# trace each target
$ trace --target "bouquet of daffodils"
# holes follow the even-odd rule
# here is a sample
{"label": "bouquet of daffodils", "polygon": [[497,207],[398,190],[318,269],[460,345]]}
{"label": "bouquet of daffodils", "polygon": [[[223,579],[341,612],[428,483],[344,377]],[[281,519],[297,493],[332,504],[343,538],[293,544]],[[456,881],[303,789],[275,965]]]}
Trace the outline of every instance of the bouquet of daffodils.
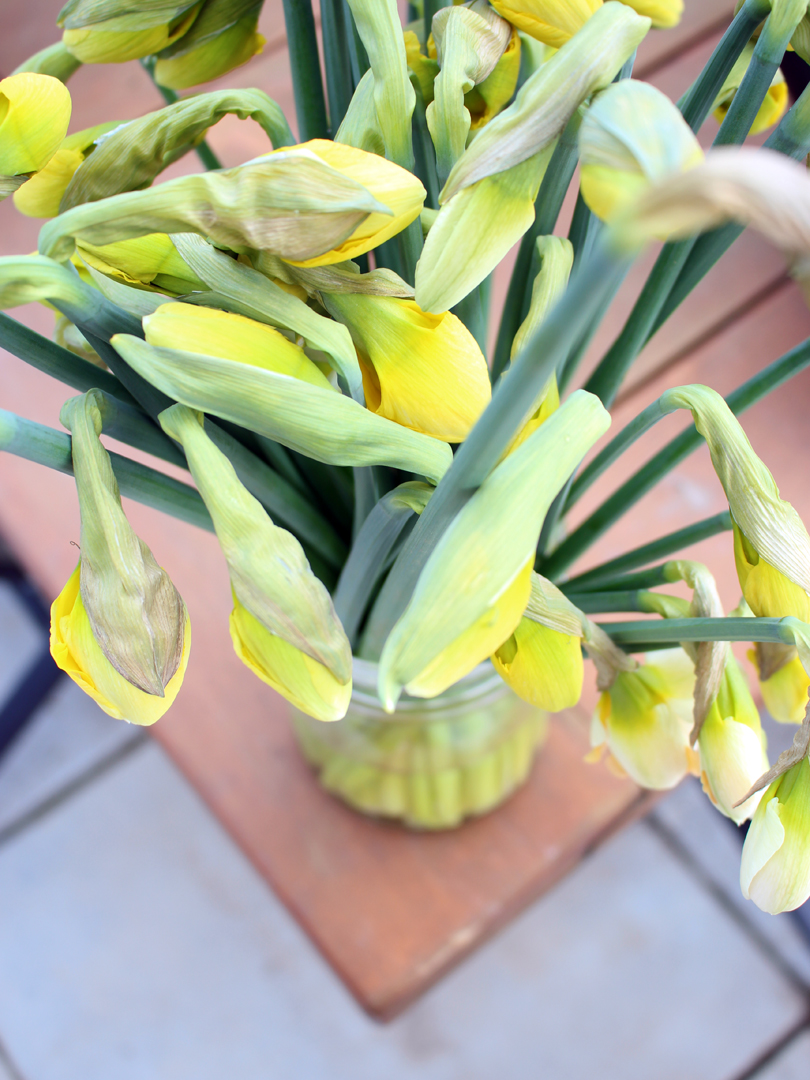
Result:
{"label": "bouquet of daffodils", "polygon": [[[253,672],[312,718],[338,722],[351,704],[353,657],[377,663],[379,701],[391,713],[401,698],[436,698],[487,660],[521,698],[552,713],[577,704],[583,686],[583,651],[594,661],[601,696],[592,726],[593,750],[649,789],[668,789],[694,770],[717,808],[738,823],[752,818],[742,858],[742,891],[768,912],[795,908],[810,896],[810,536],[740,428],[737,414],[810,364],[810,342],[800,345],[725,398],[703,385],[673,387],[591,455],[611,424],[609,409],[641,348],[748,225],[782,248],[799,283],[810,279],[810,92],[789,108],[779,65],[788,46],[810,63],[808,0],[744,0],[701,75],[677,103],[631,75],[636,49],[650,30],[678,23],[682,0],[496,0],[411,4],[404,28],[394,0],[321,0],[323,79],[311,0],[284,0],[299,142],[278,105],[259,89],[176,94],[227,72],[261,50],[258,0],[69,0],[59,16],[64,37],[0,82],[0,191],[24,214],[45,219],[36,255],[0,258],[0,307],[42,300],[57,311],[56,342],[0,315],[0,345],[79,392],[61,410],[64,433],[0,411],[0,448],[74,475],[81,514],[81,561],[52,608],[53,658],[110,715],[143,725],[157,721],[180,691],[190,648],[190,616],[169,575],[124,517],[121,494],[216,532],[231,577],[233,648]],[[572,566],[635,501],[705,439],[729,510],[571,577]],[[168,104],[136,120],[67,133],[72,102],[64,83],[82,64],[141,60]],[[661,416],[687,409],[695,422],[571,531],[565,517],[611,464]],[[633,260],[655,240],[665,243],[629,319],[582,389],[571,390],[580,361]],[[708,568],[676,557],[681,548],[723,530],[730,531],[743,600],[727,618]],[[222,169],[204,136],[227,113],[256,122],[267,135],[268,152],[235,168]],[[731,641],[751,641],[763,699],[776,719],[798,725],[794,745],[770,768],[760,719]],[[486,358],[492,272],[516,243],[519,248],[490,361]],[[104,448],[105,434],[189,471],[193,486]],[[166,166],[193,150],[206,170],[156,183]],[[579,191],[568,238],[553,234],[571,184]],[[706,154],[695,135],[712,110],[722,125]],[[770,129],[764,150],[741,147],[749,133]],[[609,612],[643,612],[641,621],[594,622]],[[685,582],[692,601],[660,588]]]}

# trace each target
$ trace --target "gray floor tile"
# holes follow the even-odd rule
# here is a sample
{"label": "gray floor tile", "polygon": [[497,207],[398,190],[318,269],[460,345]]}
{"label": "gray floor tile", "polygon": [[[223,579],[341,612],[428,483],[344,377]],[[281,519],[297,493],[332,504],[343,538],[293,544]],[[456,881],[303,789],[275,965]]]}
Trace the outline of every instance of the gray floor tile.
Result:
{"label": "gray floor tile", "polygon": [[44,632],[38,628],[17,595],[13,588],[4,581],[0,581],[0,707],[14,688],[27,667],[38,655],[46,642]]}
{"label": "gray floor tile", "polygon": [[[648,829],[638,825],[618,837],[388,1028],[367,1020],[283,909],[155,745],[148,744],[0,849],[0,1034],[27,1080],[283,1080],[313,1076],[319,1080],[523,1080],[541,1075],[566,1080],[598,1075],[601,1080],[718,1080],[735,1074],[798,1021],[803,1001]],[[746,1009],[736,1007],[744,984]]]}
{"label": "gray floor tile", "polygon": [[144,730],[108,716],[69,679],[64,678],[58,684],[38,713],[14,741],[0,761],[0,832],[74,782],[89,770],[135,738],[142,737]]}
{"label": "gray floor tile", "polygon": [[806,1080],[810,1073],[810,1030],[793,1040],[781,1054],[761,1070],[756,1073],[756,1080]]}
{"label": "gray floor tile", "polygon": [[770,948],[806,982],[810,985],[810,946],[788,914],[773,916],[763,912],[742,896],[739,884],[741,845],[739,837],[729,823],[710,804],[697,780],[689,779],[658,805],[651,816],[673,832],[704,873],[764,939]]}

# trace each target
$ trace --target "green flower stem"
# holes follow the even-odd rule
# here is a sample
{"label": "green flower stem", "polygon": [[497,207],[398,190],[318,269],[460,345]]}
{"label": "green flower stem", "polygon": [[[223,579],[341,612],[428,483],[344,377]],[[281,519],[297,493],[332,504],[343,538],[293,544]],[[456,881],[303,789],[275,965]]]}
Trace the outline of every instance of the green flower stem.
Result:
{"label": "green flower stem", "polygon": [[294,95],[300,140],[304,142],[314,138],[328,138],[329,133],[315,26],[311,0],[283,0],[284,13],[292,75]]}
{"label": "green flower stem", "polygon": [[492,275],[490,274],[452,309],[452,313],[462,321],[475,339],[482,353],[486,354],[489,304],[490,300]]}
{"label": "green flower stem", "polygon": [[425,204],[428,208],[439,209],[439,188],[435,152],[426,121],[426,110],[419,83],[415,76],[411,76],[411,81],[415,94],[415,106],[412,120],[413,132],[413,143],[416,175],[420,178],[427,192]]}
{"label": "green flower stem", "polygon": [[348,45],[347,30],[343,0],[321,0],[321,13],[327,95],[329,107],[329,123],[332,136],[336,133],[347,111],[354,89]]}
{"label": "green flower stem", "polygon": [[264,436],[254,434],[257,446],[262,455],[279,474],[298,491],[306,493],[310,490],[292,460],[289,449],[275,442]]}
{"label": "green flower stem", "polygon": [[[97,337],[82,319],[74,319],[76,326],[117,378],[146,413],[155,421],[160,412],[175,403],[131,368],[109,343],[108,338]],[[63,311],[61,303],[53,300],[54,306]],[[138,323],[138,336],[143,338],[143,332]]]}
{"label": "green flower stem", "polygon": [[424,37],[426,43],[432,32],[432,20],[437,11],[444,7],[448,6],[453,0],[424,0],[423,4],[424,16]]}
{"label": "green flower stem", "polygon": [[379,500],[379,493],[373,466],[353,467],[354,489],[354,510],[352,530],[353,539],[358,536],[366,520]]}
{"label": "green flower stem", "polygon": [[356,87],[370,66],[368,56],[357,29],[355,21],[347,0],[342,0],[344,12],[344,19],[347,30],[348,46],[353,82]]}
{"label": "green flower stem", "polygon": [[610,635],[614,643],[628,649],[634,646],[677,644],[684,641],[712,641],[777,642],[794,645],[794,640],[789,619],[728,617],[730,618],[689,618],[601,624],[601,628]]}
{"label": "green flower stem", "polygon": [[74,354],[0,311],[0,346],[39,370],[82,392],[94,388],[98,388],[124,402],[134,406],[135,400],[113,374]]}
{"label": "green flower stem", "polygon": [[680,111],[693,131],[697,132],[708,115],[713,103],[725,80],[756,28],[770,14],[770,3],[766,0],[747,0],[724,34],[699,77],[679,102]]}
{"label": "green flower stem", "polygon": [[101,413],[104,432],[113,438],[181,467],[187,467],[184,454],[143,412],[136,408],[120,401],[114,396],[103,394]]}
{"label": "green flower stem", "polygon": [[[651,459],[615,492],[542,563],[541,573],[556,580],[602,534],[665,475],[700,445],[703,440],[695,428],[691,427],[677,436]],[[810,338],[754,376],[725,398],[732,412],[738,415],[810,364]]]}
{"label": "green flower stem", "polygon": [[[155,78],[156,57],[150,57],[141,59],[141,64],[148,73],[154,84],[167,104],[174,104],[180,97],[170,88],[162,86]],[[214,170],[221,169],[222,165],[217,156],[204,139],[195,148],[197,155],[206,170]]]}
{"label": "green flower stem", "polygon": [[574,273],[568,288],[544,322],[525,344],[513,361],[509,379],[499,381],[487,408],[457,452],[450,468],[443,478],[399,555],[371,612],[366,637],[381,646],[406,606],[421,571],[446,528],[493,468],[526,418],[527,412],[544,388],[550,376],[575,339],[580,320],[589,318],[612,287],[615,276],[625,271],[628,260],[599,244],[592,256]]}
{"label": "green flower stem", "polygon": [[[122,495],[212,532],[213,524],[201,498],[195,489],[153,469],[115,453],[110,453],[112,465]],[[0,409],[0,449],[70,475],[73,474],[70,436]]]}
{"label": "green flower stem", "polygon": [[394,238],[398,246],[403,271],[402,275],[410,285],[414,285],[416,267],[422,251],[424,240],[420,220],[418,217]]}
{"label": "green flower stem", "polygon": [[578,161],[578,134],[582,119],[578,110],[567,125],[554,151],[540,186],[535,204],[535,222],[523,236],[516,258],[502,312],[493,360],[491,377],[494,385],[509,362],[512,342],[525,316],[531,291],[530,273],[537,236],[551,234],[555,226]]}
{"label": "green flower stem", "polygon": [[[578,606],[582,607],[580,601],[590,602],[589,598],[596,596],[603,596],[615,594],[624,594],[630,591],[647,590],[672,582],[668,570],[670,564],[665,563],[655,567],[618,577],[605,584],[601,590],[579,592],[576,588],[568,592],[566,587],[566,596]],[[600,610],[625,610],[623,609],[605,609]],[[651,610],[645,608],[637,610]]]}
{"label": "green flower stem", "polygon": [[[637,575],[628,575],[627,571],[674,553],[724,531],[730,531],[732,527],[731,516],[727,510],[667,535],[641,546],[615,559],[600,565],[585,573],[562,583],[560,587],[568,594],[598,588],[605,589],[617,587],[651,587],[664,582],[665,578],[656,579],[656,575],[663,573],[662,567],[656,567]],[[652,577],[641,580],[642,575],[649,573]]]}
{"label": "green flower stem", "polygon": [[631,590],[620,590],[579,594],[567,594],[569,599],[585,614],[592,614],[622,612],[648,612],[649,608],[644,605],[644,598],[645,594],[643,590],[635,589]]}

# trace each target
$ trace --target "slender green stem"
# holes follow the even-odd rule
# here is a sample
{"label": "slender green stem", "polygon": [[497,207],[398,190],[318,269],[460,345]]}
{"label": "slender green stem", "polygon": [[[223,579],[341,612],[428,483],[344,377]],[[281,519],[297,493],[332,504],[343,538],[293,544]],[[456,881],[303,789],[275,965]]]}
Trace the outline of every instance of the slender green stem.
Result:
{"label": "slender green stem", "polygon": [[258,448],[263,456],[275,470],[281,476],[299,492],[307,493],[309,489],[292,460],[289,449],[263,436],[256,434],[254,436]]}
{"label": "slender green stem", "polygon": [[354,90],[348,44],[348,39],[343,0],[321,0],[321,13],[327,95],[329,107],[329,121],[330,129],[333,139],[345,115]]}
{"label": "slender green stem", "polygon": [[[213,525],[201,497],[195,489],[153,469],[115,453],[110,453],[112,465],[122,495],[212,532]],[[0,409],[0,449],[67,474],[73,475],[70,436]]]}
{"label": "slender green stem", "polygon": [[697,132],[705,120],[722,85],[757,27],[770,14],[770,3],[766,0],[746,0],[718,44],[703,71],[681,100],[679,106],[683,116],[693,131]]}
{"label": "slender green stem", "polygon": [[137,408],[122,402],[112,395],[103,394],[101,409],[104,433],[120,441],[181,467],[186,468],[185,456],[175,443],[142,412]]}
{"label": "slender green stem", "polygon": [[[652,458],[614,493],[553,552],[541,565],[544,576],[559,578],[572,563],[601,535],[664,476],[702,443],[702,437],[692,426],[676,437]],[[729,395],[726,401],[733,413],[739,414],[810,364],[810,338],[754,376]]]}
{"label": "slender green stem", "polygon": [[569,599],[585,614],[591,614],[627,612],[644,612],[649,610],[644,604],[644,591],[640,589],[632,589],[578,594],[567,594]]}
{"label": "slender green stem", "polygon": [[348,46],[353,82],[356,87],[370,66],[368,56],[359,34],[355,21],[347,0],[342,0],[344,11],[344,19],[347,30]]}
{"label": "slender green stem", "polygon": [[773,618],[730,618],[695,618],[650,620],[609,624],[601,624],[601,628],[610,635],[615,644],[628,648],[636,645],[659,644],[677,644],[684,641],[758,641],[794,644],[794,638],[785,620]]}
{"label": "slender green stem", "polygon": [[456,315],[465,325],[477,342],[482,353],[486,354],[487,339],[488,305],[491,283],[491,274],[477,286],[452,309],[452,313]]}
{"label": "slender green stem", "polygon": [[283,0],[284,13],[292,75],[293,87],[300,141],[305,141],[316,138],[327,138],[329,133],[315,26],[311,0]]}
{"label": "slender green stem", "polygon": [[[674,553],[724,531],[730,531],[732,527],[731,515],[727,510],[634,549],[617,558],[595,567],[583,574],[568,580],[560,586],[564,591],[573,593],[598,588],[604,589],[616,587],[651,587],[664,581],[644,579],[642,584],[640,575],[633,575],[632,583],[627,572],[645,564]],[[663,572],[661,567],[657,567],[648,572],[658,574]]]}
{"label": "slender green stem", "polygon": [[[118,379],[147,414],[155,421],[158,414],[175,403],[136,372],[130,366],[105,339],[95,336],[83,321],[77,320],[76,324],[80,331]],[[61,309],[60,302],[54,301],[54,306]],[[143,337],[143,331],[139,327],[139,336]]]}
{"label": "slender green stem", "polygon": [[353,467],[354,487],[354,511],[352,531],[353,539],[358,536],[366,520],[379,500],[379,492],[373,467]]}
{"label": "slender green stem", "polygon": [[555,226],[578,161],[578,134],[582,116],[577,111],[568,123],[552,156],[540,186],[535,204],[535,221],[522,238],[511,277],[501,316],[492,366],[492,380],[494,385],[509,362],[512,342],[525,316],[526,299],[531,293],[530,272],[537,236],[550,234]]}
{"label": "slender green stem", "polygon": [[[141,59],[141,64],[150,76],[155,86],[167,104],[174,104],[180,97],[172,90],[159,84],[155,77],[155,67],[156,63],[155,56]],[[217,156],[204,139],[194,148],[206,171],[221,169],[222,165]]]}
{"label": "slender green stem", "polygon": [[424,36],[426,43],[432,32],[432,23],[433,17],[437,11],[444,7],[449,6],[452,0],[424,0],[423,4],[424,16]]}
{"label": "slender green stem", "polygon": [[[587,590],[581,591],[577,588],[572,588],[570,592],[567,584],[562,587],[570,600],[578,606],[582,607],[580,600],[593,596],[604,596],[609,594],[651,589],[664,584],[671,583],[671,578],[668,572],[670,563],[665,563],[651,568],[617,577],[603,585],[601,590]],[[606,608],[598,610],[610,610]]]}
{"label": "slender green stem", "polygon": [[558,389],[561,395],[567,390],[575,374],[591,343],[626,276],[626,272],[615,279],[611,290],[605,295],[599,308],[591,318],[584,324],[576,343],[569,352],[569,354],[557,372]]}
{"label": "slender green stem", "polygon": [[439,188],[435,152],[427,124],[425,106],[418,80],[412,75],[411,81],[415,94],[415,106],[412,120],[415,169],[427,192],[426,204],[429,208],[438,209]]}

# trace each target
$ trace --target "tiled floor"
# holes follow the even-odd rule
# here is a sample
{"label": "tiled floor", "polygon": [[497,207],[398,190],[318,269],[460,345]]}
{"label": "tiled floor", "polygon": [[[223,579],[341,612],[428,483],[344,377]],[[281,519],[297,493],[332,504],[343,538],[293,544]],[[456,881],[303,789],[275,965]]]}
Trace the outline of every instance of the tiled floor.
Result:
{"label": "tiled floor", "polygon": [[[65,680],[0,763],[0,1080],[284,1080],[312,1076],[324,1080],[462,1080],[522,1080],[526,1078],[625,1080],[805,1080],[810,1074],[810,1033],[807,1028],[810,948],[792,919],[766,917],[738,897],[738,839],[693,786],[687,785],[661,803],[651,817],[616,837],[391,1025],[382,1027],[365,1017],[297,926],[156,745],[139,732],[109,720]],[[37,635],[10,591],[0,586],[0,686],[9,685],[37,647]]]}

